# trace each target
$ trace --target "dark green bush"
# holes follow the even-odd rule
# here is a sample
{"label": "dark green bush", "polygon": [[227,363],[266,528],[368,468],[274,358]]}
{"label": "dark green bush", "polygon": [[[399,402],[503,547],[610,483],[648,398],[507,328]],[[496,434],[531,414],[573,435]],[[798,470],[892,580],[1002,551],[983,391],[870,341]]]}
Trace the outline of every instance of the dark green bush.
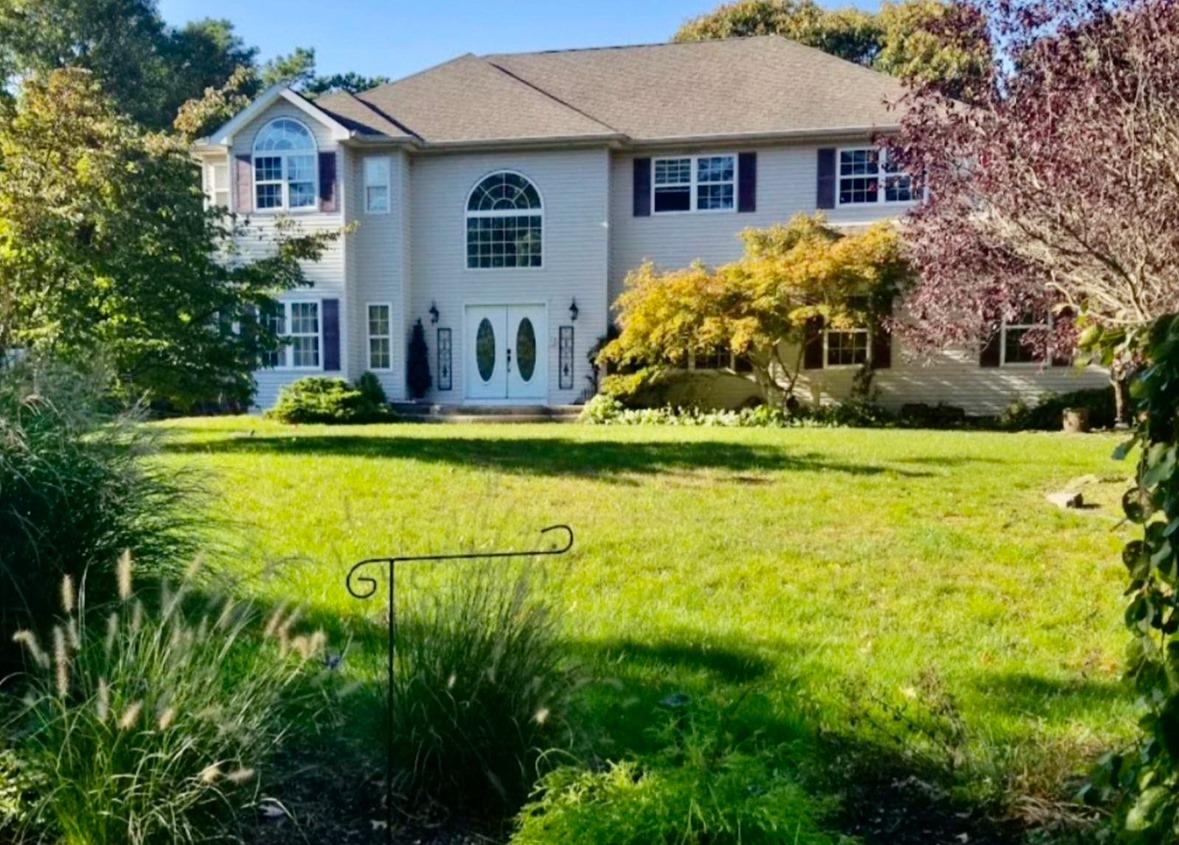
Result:
{"label": "dark green bush", "polygon": [[[299,379],[283,387],[275,406],[266,413],[268,417],[287,423],[310,424],[355,424],[390,421],[393,415],[387,404],[377,397],[372,384],[367,382],[364,388],[351,385],[343,378],[316,376]],[[375,386],[383,398],[383,393],[378,382]]]}
{"label": "dark green bush", "polygon": [[1089,410],[1089,423],[1094,428],[1112,428],[1116,422],[1116,402],[1113,386],[1104,388],[1082,390],[1061,394],[1046,394],[1034,408],[1021,402],[1013,403],[1000,418],[1000,426],[1010,430],[1036,430],[1059,431],[1062,427],[1063,412],[1070,408],[1084,408]]}
{"label": "dark green bush", "polygon": [[959,407],[941,403],[934,405],[929,405],[925,403],[909,403],[902,405],[898,417],[902,425],[915,428],[947,429],[963,427],[967,422],[967,416],[965,410]]}
{"label": "dark green bush", "polygon": [[541,752],[561,737],[571,682],[550,608],[533,595],[526,571],[506,579],[501,568],[470,571],[440,590],[428,593],[422,588],[413,593],[422,597],[403,614],[405,622],[399,629],[397,657],[396,716],[398,770],[406,774],[400,790],[413,800],[433,800],[462,811],[513,812],[529,793]]}
{"label": "dark green bush", "polygon": [[196,478],[145,460],[155,445],[136,414],[104,411],[100,378],[56,368],[27,364],[0,370],[0,679],[17,666],[20,657],[11,641],[12,632],[53,614],[62,577],[69,574],[79,584],[85,576],[93,603],[107,597],[112,579],[106,576],[123,550],[133,550],[145,574],[162,573],[190,556],[201,541],[201,492]]}

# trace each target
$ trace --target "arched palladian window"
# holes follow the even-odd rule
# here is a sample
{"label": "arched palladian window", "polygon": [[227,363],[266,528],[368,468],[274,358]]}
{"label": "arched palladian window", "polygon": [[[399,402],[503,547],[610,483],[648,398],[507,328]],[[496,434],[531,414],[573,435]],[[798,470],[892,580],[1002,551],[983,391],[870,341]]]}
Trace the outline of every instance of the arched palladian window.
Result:
{"label": "arched palladian window", "polygon": [[542,263],[542,227],[543,213],[540,195],[533,184],[521,174],[509,171],[501,171],[485,177],[475,187],[469,196],[466,213],[467,233],[467,266],[472,269],[526,267],[540,267]]}
{"label": "arched palladian window", "polygon": [[255,139],[253,153],[255,196],[255,207],[259,210],[307,209],[316,207],[318,189],[317,146],[313,135],[301,122],[288,118],[279,118],[265,125]]}

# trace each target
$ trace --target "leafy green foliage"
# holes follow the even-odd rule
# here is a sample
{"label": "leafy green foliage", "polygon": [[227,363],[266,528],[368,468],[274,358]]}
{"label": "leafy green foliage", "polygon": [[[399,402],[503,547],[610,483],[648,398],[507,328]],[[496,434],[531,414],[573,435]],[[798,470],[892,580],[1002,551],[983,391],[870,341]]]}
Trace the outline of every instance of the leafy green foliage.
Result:
{"label": "leafy green foliage", "polygon": [[811,0],[740,0],[723,4],[712,12],[685,23],[675,34],[675,41],[689,41],[777,34],[831,54],[917,83],[936,82],[952,91],[986,76],[990,52],[984,29],[969,27],[957,29],[945,25],[948,17],[965,13],[959,7],[937,0],[904,0],[884,3],[875,15],[852,7],[830,11]]}
{"label": "leafy green foliage", "polygon": [[1088,790],[1092,798],[1121,794],[1124,800],[1118,820],[1125,839],[1142,843],[1168,843],[1179,837],[1179,642],[1173,638],[1179,627],[1179,315],[1157,319],[1144,338],[1142,353],[1147,363],[1131,382],[1130,390],[1139,423],[1133,439],[1119,448],[1117,455],[1125,456],[1135,444],[1139,447],[1136,486],[1127,491],[1122,501],[1126,519],[1140,528],[1141,536],[1125,545],[1122,558],[1130,576],[1124,620],[1133,637],[1126,671],[1147,711],[1139,723],[1143,734],[1136,750],[1129,754],[1110,754]]}
{"label": "leafy green foliage", "polygon": [[557,635],[558,623],[551,606],[532,593],[531,576],[523,570],[513,579],[500,568],[483,567],[436,592],[422,593],[405,615],[398,639],[396,747],[399,769],[408,774],[402,788],[411,797],[432,799],[467,812],[483,803],[485,809],[513,811],[532,787],[541,751],[558,740],[567,726],[566,714],[572,682]]}
{"label": "leafy green foliage", "polygon": [[369,77],[353,72],[347,72],[328,75],[317,76],[303,86],[302,93],[312,98],[328,93],[339,91],[344,91],[352,93],[360,93],[390,82],[389,78],[381,75]]}
{"label": "leafy green foliage", "polygon": [[148,459],[154,450],[153,436],[140,426],[136,414],[109,415],[101,409],[98,380],[61,369],[25,365],[0,370],[0,538],[0,672],[1,678],[18,665],[9,637],[18,626],[29,626],[52,615],[60,579],[67,574],[77,582],[90,572],[95,600],[101,599],[112,582],[107,576],[120,553],[129,548],[137,555],[145,572],[160,574],[191,553],[203,536],[200,489],[193,473],[162,468]]}
{"label": "leafy green foliage", "polygon": [[407,387],[411,396],[416,399],[425,396],[432,383],[429,361],[429,351],[425,337],[424,328],[420,319],[415,322],[408,347],[407,364]]}
{"label": "leafy green foliage", "polygon": [[352,386],[343,378],[315,376],[301,379],[284,386],[274,407],[267,412],[267,416],[286,423],[301,424],[321,423],[334,424],[352,424],[391,421],[392,412],[383,400],[384,394],[377,382],[375,391],[370,381],[363,386]]}
{"label": "leafy green foliage", "polygon": [[731,845],[754,845],[786,842],[801,845],[820,845],[836,841],[823,831],[819,820],[831,807],[810,797],[790,772],[791,749],[766,746],[752,740],[734,744],[717,725],[700,725],[690,716],[676,717],[661,733],[665,747],[642,761],[624,760],[597,772],[569,766],[554,770],[542,780],[535,800],[524,808],[512,845],[545,845],[556,842],[572,845]]}
{"label": "leafy green foliage", "polygon": [[289,729],[282,710],[299,700],[310,705],[317,693],[309,683],[324,645],[323,635],[296,633],[297,614],[278,609],[270,616],[260,641],[257,610],[245,603],[189,595],[189,586],[161,594],[158,612],[152,612],[132,593],[131,558],[124,555],[118,571],[119,603],[108,612],[86,611],[86,591],[71,579],[54,583],[62,598],[61,612],[47,641],[28,629],[15,634],[27,652],[30,669],[24,702],[10,724],[16,756],[31,786],[25,826],[35,842],[50,838],[65,845],[134,845],[206,842],[231,828],[240,810],[255,803],[262,767]]}
{"label": "leafy green foliage", "polygon": [[205,208],[185,138],[146,133],[117,112],[88,74],[73,69],[25,80],[18,103],[6,110],[0,123],[0,355],[14,348],[45,350],[66,361],[87,362],[100,355],[109,360],[114,390],[131,400],[147,393],[152,402],[183,411],[206,406],[247,407],[253,391],[252,376],[260,352],[275,348],[278,342],[269,326],[254,317],[273,305],[272,294],[306,283],[300,262],[315,261],[339,232],[304,234],[290,218],[281,218],[266,257],[247,261],[229,245],[254,233],[221,208]]}
{"label": "leafy green foliage", "polygon": [[187,100],[199,96],[206,87],[220,87],[239,66],[253,66],[258,50],[246,47],[226,20],[201,20],[176,30],[165,25],[154,0],[0,0],[0,82],[9,83],[16,75],[41,74],[70,67],[87,70],[120,112],[150,128],[163,129],[170,125],[178,107]]}
{"label": "leafy green foliage", "polygon": [[896,418],[886,410],[864,403],[847,403],[817,407],[799,406],[790,411],[778,406],[765,404],[738,410],[705,410],[689,407],[628,408],[615,397],[608,394],[600,394],[587,402],[580,416],[582,422],[598,425],[654,425],[690,427],[754,428],[827,427],[878,427],[897,423]]}
{"label": "leafy green foliage", "polygon": [[1113,386],[1107,388],[1082,390],[1061,394],[1050,394],[1043,396],[1037,404],[1031,407],[1021,402],[1015,403],[1006,410],[999,420],[1000,427],[1010,430],[1036,430],[1057,431],[1061,429],[1064,410],[1072,408],[1085,408],[1089,413],[1089,424],[1096,428],[1112,428],[1117,421],[1116,400]]}

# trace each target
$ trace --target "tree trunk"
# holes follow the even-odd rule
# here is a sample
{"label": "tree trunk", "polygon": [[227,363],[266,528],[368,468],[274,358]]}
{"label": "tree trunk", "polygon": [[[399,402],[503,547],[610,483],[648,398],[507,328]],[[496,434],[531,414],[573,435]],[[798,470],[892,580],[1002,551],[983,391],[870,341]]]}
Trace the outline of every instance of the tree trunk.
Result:
{"label": "tree trunk", "polygon": [[1128,389],[1129,377],[1129,368],[1125,366],[1119,361],[1115,360],[1110,366],[1109,377],[1114,392],[1115,402],[1115,428],[1128,428],[1131,424]]}

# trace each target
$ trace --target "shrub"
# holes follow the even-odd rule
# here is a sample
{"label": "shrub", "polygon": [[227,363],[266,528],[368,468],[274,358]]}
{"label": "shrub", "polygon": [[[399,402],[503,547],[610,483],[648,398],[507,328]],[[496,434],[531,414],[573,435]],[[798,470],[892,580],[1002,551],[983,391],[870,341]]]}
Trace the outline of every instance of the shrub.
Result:
{"label": "shrub", "polygon": [[0,679],[19,666],[19,653],[9,640],[13,631],[53,616],[58,582],[67,573],[78,582],[88,571],[94,584],[93,599],[114,596],[104,575],[123,550],[132,548],[146,573],[167,572],[173,561],[190,555],[201,538],[201,493],[196,476],[162,468],[144,459],[154,448],[152,437],[141,425],[137,413],[112,414],[103,410],[98,386],[103,381],[73,371],[30,364],[0,370]]}
{"label": "shrub", "polygon": [[414,799],[428,798],[461,809],[514,810],[530,790],[541,750],[561,733],[570,683],[551,610],[532,595],[527,572],[506,583],[489,568],[464,577],[411,607],[399,635],[397,655],[396,717],[398,770],[406,773],[402,791]]}
{"label": "shrub", "polygon": [[392,420],[392,412],[384,402],[376,401],[371,383],[363,389],[351,385],[342,378],[316,376],[303,378],[284,386],[274,407],[266,413],[268,417],[287,423],[300,424],[358,424]]}
{"label": "shrub", "polygon": [[701,731],[676,725],[669,728],[669,745],[646,761],[616,761],[603,770],[593,771],[564,766],[549,773],[541,782],[533,801],[524,808],[512,845],[546,845],[557,842],[567,845],[705,845],[790,843],[817,845],[834,841],[820,828],[819,819],[833,808],[810,797],[782,766],[785,748],[728,745],[721,730]]}
{"label": "shrub", "polygon": [[1000,418],[1000,426],[1010,430],[1038,430],[1059,431],[1062,427],[1063,412],[1069,408],[1086,408],[1089,412],[1089,424],[1095,428],[1112,428],[1116,423],[1116,400],[1114,390],[1112,386],[1106,388],[1081,390],[1063,394],[1050,394],[1043,396],[1037,405],[1030,407],[1022,402],[1016,402],[1007,408]]}
{"label": "shrub", "polygon": [[925,403],[909,403],[902,405],[898,417],[900,422],[905,426],[919,428],[946,429],[963,427],[967,422],[967,414],[961,407],[940,403],[931,406]]}
{"label": "shrub", "polygon": [[411,396],[416,399],[423,397],[428,391],[432,383],[429,365],[429,352],[423,325],[419,318],[413,326],[407,352],[407,387]]}
{"label": "shrub", "polygon": [[92,619],[69,577],[61,583],[63,610],[47,642],[26,629],[15,636],[30,653],[32,668],[24,703],[11,725],[14,749],[33,790],[27,805],[26,833],[71,845],[207,842],[231,827],[240,810],[255,801],[260,769],[288,730],[280,708],[312,695],[310,659],[322,650],[322,635],[294,635],[295,615],[277,610],[266,623],[264,642],[252,637],[258,618],[251,607],[235,602],[190,599],[187,589],[161,594],[157,614],[131,593],[130,556],[123,556],[118,579],[121,602],[99,620]]}
{"label": "shrub", "polygon": [[893,423],[894,419],[888,412],[876,406],[864,403],[846,403],[822,407],[801,406],[791,411],[777,406],[763,405],[737,410],[718,410],[708,411],[692,408],[672,407],[629,409],[613,396],[599,394],[586,403],[580,416],[581,422],[599,425],[652,425],[708,427],[877,427]]}
{"label": "shrub", "polygon": [[366,401],[376,407],[385,408],[389,404],[387,395],[378,377],[370,371],[365,371],[357,380],[355,384],[357,390],[364,396]]}

